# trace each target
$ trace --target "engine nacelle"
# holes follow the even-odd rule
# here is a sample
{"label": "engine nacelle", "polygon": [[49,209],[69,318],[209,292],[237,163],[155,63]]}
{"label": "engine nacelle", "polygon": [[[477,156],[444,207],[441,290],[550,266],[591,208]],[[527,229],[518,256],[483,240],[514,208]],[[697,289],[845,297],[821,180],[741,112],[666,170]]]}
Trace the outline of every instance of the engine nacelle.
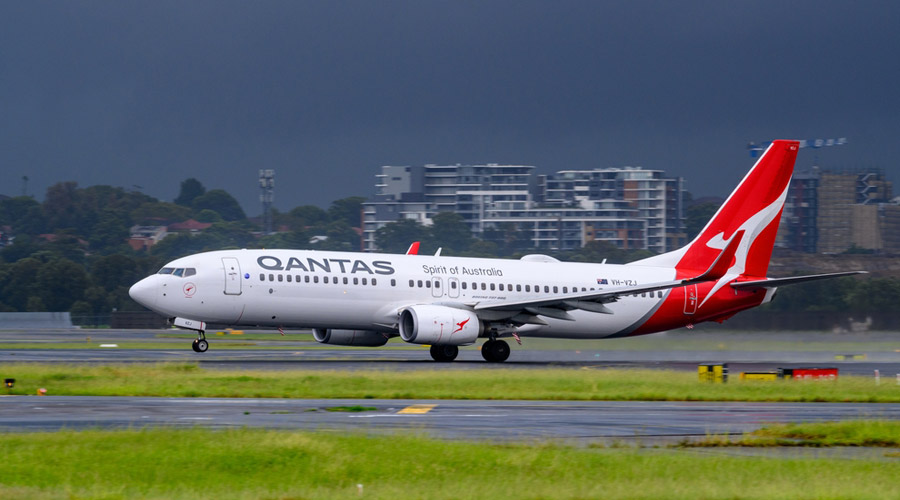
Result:
{"label": "engine nacelle", "polygon": [[332,345],[349,346],[360,346],[375,347],[382,346],[387,343],[388,337],[380,332],[363,330],[324,329],[316,328],[313,332],[314,339],[320,343]]}
{"label": "engine nacelle", "polygon": [[444,306],[430,305],[416,305],[404,309],[400,315],[399,328],[401,338],[406,342],[418,344],[443,345],[468,345],[474,343],[483,330],[483,326],[474,312]]}

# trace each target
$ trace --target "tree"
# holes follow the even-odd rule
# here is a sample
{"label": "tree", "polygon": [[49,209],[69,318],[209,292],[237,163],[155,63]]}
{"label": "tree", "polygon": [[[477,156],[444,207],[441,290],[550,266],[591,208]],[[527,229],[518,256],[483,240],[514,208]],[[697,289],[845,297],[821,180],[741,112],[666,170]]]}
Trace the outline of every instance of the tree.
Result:
{"label": "tree", "polygon": [[380,251],[390,253],[405,253],[411,243],[415,241],[424,241],[428,236],[428,228],[411,219],[402,219],[398,221],[389,223],[375,231],[375,242]]}
{"label": "tree", "polygon": [[690,207],[686,210],[685,227],[688,240],[693,240],[707,224],[720,207],[720,203],[710,202],[696,204]]}
{"label": "tree", "polygon": [[245,214],[236,199],[224,190],[219,189],[215,189],[193,199],[192,206],[195,212],[199,212],[205,209],[216,211],[225,221],[233,221],[242,220],[246,218]]}
{"label": "tree", "polygon": [[328,213],[316,206],[312,205],[297,206],[287,214],[288,220],[288,224],[292,230],[303,230],[307,228],[326,224],[329,220]]}
{"label": "tree", "polygon": [[42,266],[37,274],[37,282],[39,286],[39,295],[49,311],[67,311],[75,301],[82,300],[84,292],[88,284],[88,277],[83,267],[67,259],[56,259]]}
{"label": "tree", "polygon": [[361,227],[362,223],[362,203],[366,201],[364,197],[349,197],[333,201],[328,210],[328,216],[332,222],[343,221],[350,227]]}
{"label": "tree", "polygon": [[464,252],[469,249],[474,240],[469,226],[461,216],[452,212],[440,212],[431,219],[433,223],[429,230],[429,246],[440,247],[447,251],[454,251],[458,253]]}
{"label": "tree", "polygon": [[206,189],[196,178],[188,178],[181,183],[179,196],[174,201],[175,204],[185,206],[191,206],[196,198],[206,194]]}
{"label": "tree", "polygon": [[0,225],[7,225],[11,226],[14,234],[18,235],[25,234],[34,235],[46,232],[46,221],[40,203],[30,197],[22,196],[0,201]]}

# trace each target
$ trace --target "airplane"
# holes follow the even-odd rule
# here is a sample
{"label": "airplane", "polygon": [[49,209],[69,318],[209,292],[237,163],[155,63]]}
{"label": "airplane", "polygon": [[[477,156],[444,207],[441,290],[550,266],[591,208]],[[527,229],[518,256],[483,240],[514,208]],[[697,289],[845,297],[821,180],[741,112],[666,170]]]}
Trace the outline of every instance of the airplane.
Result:
{"label": "airplane", "polygon": [[622,265],[561,262],[547,255],[527,255],[518,260],[419,255],[413,246],[405,255],[280,249],[244,249],[205,252],[176,259],[129,288],[130,297],[145,307],[171,319],[174,326],[198,333],[191,347],[197,352],[207,352],[206,323],[246,326],[311,328],[316,341],[328,345],[380,347],[397,335],[407,343],[428,345],[434,361],[453,361],[461,347],[485,339],[480,352],[487,362],[503,362],[510,356],[510,346],[503,338],[544,337],[563,339],[597,339],[626,337],[665,331],[708,321],[722,322],[741,311],[771,302],[778,286],[861,273],[854,271],[773,279],[766,276],[799,145],[799,141],[776,140],[769,147],[696,238],[683,248]]}

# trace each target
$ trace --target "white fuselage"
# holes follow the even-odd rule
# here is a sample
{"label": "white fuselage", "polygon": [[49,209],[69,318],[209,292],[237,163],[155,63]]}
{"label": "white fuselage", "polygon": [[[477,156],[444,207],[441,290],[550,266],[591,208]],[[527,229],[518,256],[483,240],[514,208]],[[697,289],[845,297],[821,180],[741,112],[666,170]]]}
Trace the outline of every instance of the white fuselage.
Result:
{"label": "white fuselage", "polygon": [[[194,274],[184,277],[169,273],[149,276],[134,286],[131,293],[143,305],[166,316],[233,325],[376,330],[386,332],[396,331],[399,311],[406,307],[421,304],[438,304],[464,308],[487,302],[530,300],[597,290],[610,290],[675,279],[675,269],[662,267],[557,262],[553,261],[491,259],[412,255],[349,253],[297,250],[245,250],[200,253],[172,261],[164,269],[190,269]],[[624,296],[606,305],[613,314],[604,314],[582,310],[569,311],[574,321],[546,318],[546,325],[527,324],[516,329],[522,335],[568,338],[599,338],[628,334],[660,307],[671,290],[660,290],[641,294]]]}

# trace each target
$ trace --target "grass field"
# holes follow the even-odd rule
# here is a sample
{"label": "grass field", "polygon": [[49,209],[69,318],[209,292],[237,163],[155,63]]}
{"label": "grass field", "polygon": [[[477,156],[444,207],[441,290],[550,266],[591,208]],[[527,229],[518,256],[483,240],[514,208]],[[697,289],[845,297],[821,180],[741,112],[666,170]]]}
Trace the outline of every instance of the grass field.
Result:
{"label": "grass field", "polygon": [[443,369],[406,371],[285,371],[207,370],[192,364],[68,365],[48,364],[4,364],[0,369],[0,377],[17,379],[11,394],[35,394],[38,388],[44,388],[52,395],[145,396],[178,397],[238,397],[428,399],[689,401],[881,402],[900,402],[900,386],[893,383],[874,384],[872,378],[843,376],[836,381],[730,381],[726,384],[700,383],[695,373],[677,371],[608,369],[586,370],[558,369],[526,370],[458,369],[448,365]]}
{"label": "grass field", "polygon": [[589,449],[539,443],[508,445],[448,442],[413,435],[375,436],[256,430],[228,430],[224,431],[156,429],[152,430],[96,431],[0,435],[0,455],[4,458],[0,479],[0,499],[137,498],[275,498],[308,499],[357,498],[388,499],[531,498],[718,498],[775,499],[896,498],[900,460],[778,459],[700,455],[682,450]]}

